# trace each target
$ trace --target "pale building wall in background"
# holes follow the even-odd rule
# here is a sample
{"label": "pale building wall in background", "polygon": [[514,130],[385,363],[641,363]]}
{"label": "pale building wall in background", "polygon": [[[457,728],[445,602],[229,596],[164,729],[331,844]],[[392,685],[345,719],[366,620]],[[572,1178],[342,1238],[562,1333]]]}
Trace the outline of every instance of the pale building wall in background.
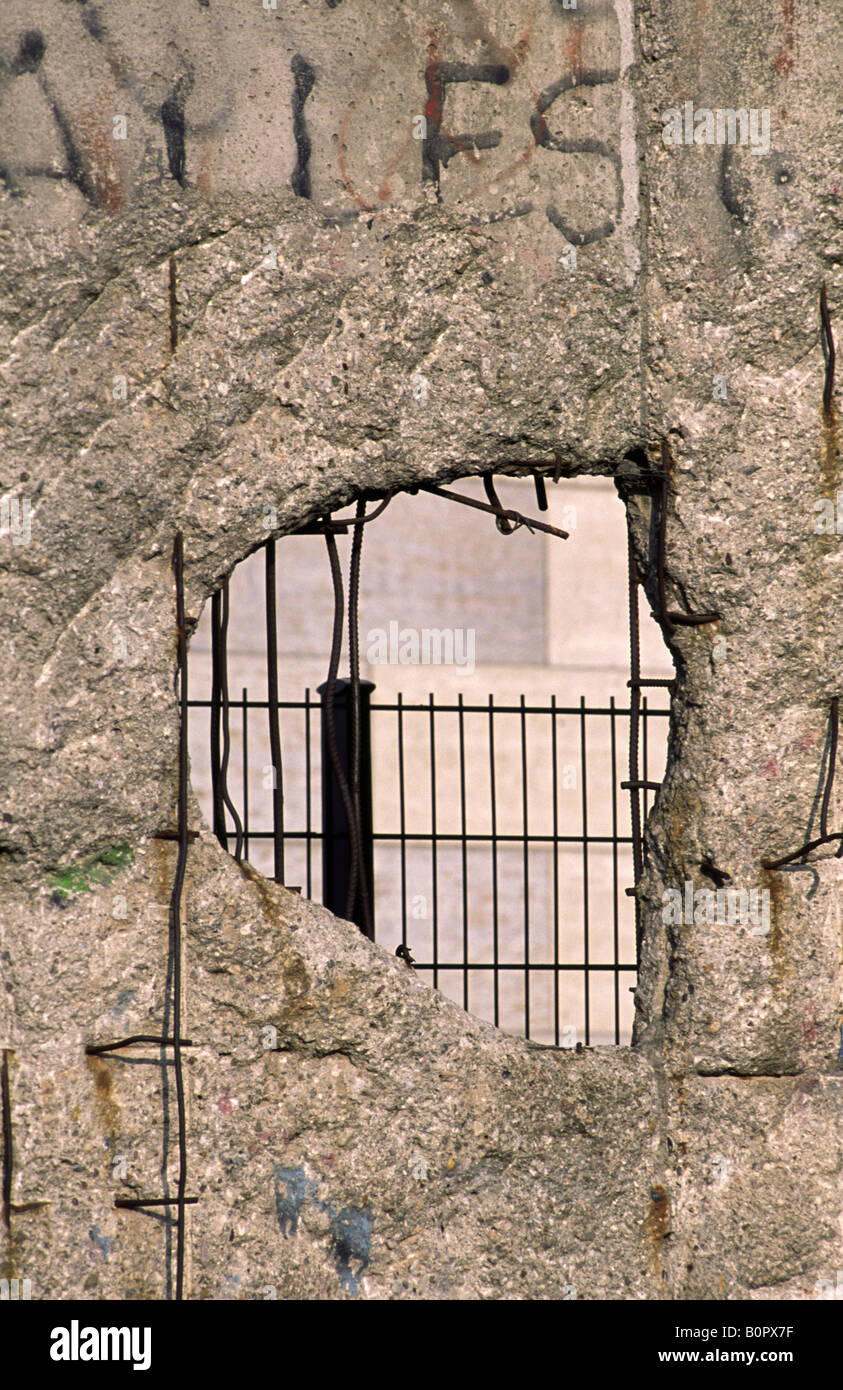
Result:
{"label": "pale building wall in background", "polygon": [[[374,701],[420,703],[433,692],[437,702],[510,704],[576,706],[627,706],[629,674],[625,518],[611,480],[583,478],[549,487],[548,521],[570,531],[568,542],[520,530],[509,538],[499,535],[491,518],[430,495],[401,496],[365,531],[360,609],[361,675],[376,683]],[[279,698],[301,700],[307,686],[315,703],[327,670],[334,602],[323,538],[291,536],[277,543]],[[229,681],[231,698],[266,699],[264,556],[258,552],[238,567],[230,580]],[[403,629],[457,629],[474,632],[474,667],[370,663],[366,659],[377,629],[388,633],[390,621]],[[517,835],[523,828],[521,717],[512,714],[495,719],[497,831]],[[521,844],[498,847],[499,957],[502,962],[524,960],[524,858]],[[561,846],[558,859],[559,959],[583,961],[584,863],[580,846]],[[430,759],[427,715],[405,715],[406,827],[412,833],[430,830]],[[531,833],[551,834],[553,825],[550,719],[527,715],[528,822]],[[572,714],[557,718],[558,833],[579,834],[582,826],[580,719]],[[398,829],[397,716],[385,713],[373,720],[374,831]],[[490,832],[489,722],[483,715],[464,716],[468,834]],[[591,961],[613,959],[613,848],[592,844],[587,862]],[[461,959],[464,943],[460,844],[440,846],[438,869],[438,955],[444,961]],[[432,957],[433,912],[429,846],[408,846],[406,857],[407,936],[418,960]],[[551,848],[532,845],[529,860],[530,959],[554,959],[554,886]],[[612,775],[607,718],[586,719],[589,833],[612,833]],[[469,960],[491,960],[492,888],[490,849],[473,845],[467,855]],[[438,831],[460,833],[459,750],[456,715],[436,716]],[[390,948],[401,939],[401,877],[398,845],[376,846],[377,938]],[[271,828],[270,751],[265,717],[254,711],[248,719],[250,828]],[[305,826],[304,716],[282,713],[286,826]],[[195,710],[191,730],[192,780],[206,816],[211,820],[208,720]],[[590,979],[592,1041],[613,1041],[613,978],[609,972]],[[531,1035],[540,1040],[553,1040],[553,977],[547,972],[531,983]],[[668,677],[674,673],[660,634],[641,601],[642,674]],[[624,846],[618,854],[620,959],[634,960],[634,912],[622,889],[632,882],[631,856]],[[210,695],[210,604],[191,645],[191,697]],[[498,1008],[502,1028],[523,1029],[523,973],[509,970],[500,976]],[[566,971],[559,984],[559,1026],[584,1031],[582,974]],[[498,480],[503,504],[539,517],[531,480]],[[493,1018],[492,972],[476,971],[469,979],[469,1010]],[[241,711],[234,710],[229,785],[236,805],[242,802]],[[287,845],[287,881],[308,890],[304,847]],[[320,811],[318,709],[312,719],[312,804],[317,823]],[[659,779],[664,768],[666,719],[649,747],[649,777]],[[627,778],[627,719],[617,719],[616,782]],[[248,859],[263,872],[272,873],[272,842],[253,840]],[[621,979],[622,1038],[632,1022],[631,974]],[[462,975],[443,970],[438,987],[462,1003]],[[628,795],[616,788],[619,833],[629,835]],[[321,895],[321,869],[317,851],[311,865],[313,897]],[[483,499],[482,484],[474,480],[457,485],[462,492]],[[338,538],[345,575],[350,540]],[[339,672],[347,675],[346,644]]]}

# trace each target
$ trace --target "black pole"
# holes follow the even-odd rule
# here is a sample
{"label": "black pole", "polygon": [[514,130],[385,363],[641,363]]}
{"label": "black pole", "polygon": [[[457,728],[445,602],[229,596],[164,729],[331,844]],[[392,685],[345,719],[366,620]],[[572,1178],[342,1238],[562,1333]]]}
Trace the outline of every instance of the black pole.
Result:
{"label": "black pole", "polygon": [[[324,701],[327,684],[318,687],[321,698],[323,904],[336,915],[345,918],[349,883],[351,878],[351,847],[347,814],[328,748]],[[359,798],[361,831],[366,880],[370,889],[370,932],[367,931],[359,894],[356,898],[350,919],[367,935],[374,939],[372,796],[370,721],[370,700],[375,687],[371,681],[361,680],[359,684]],[[337,750],[347,783],[352,784],[352,723],[351,682],[341,679],[336,682],[334,704]]]}

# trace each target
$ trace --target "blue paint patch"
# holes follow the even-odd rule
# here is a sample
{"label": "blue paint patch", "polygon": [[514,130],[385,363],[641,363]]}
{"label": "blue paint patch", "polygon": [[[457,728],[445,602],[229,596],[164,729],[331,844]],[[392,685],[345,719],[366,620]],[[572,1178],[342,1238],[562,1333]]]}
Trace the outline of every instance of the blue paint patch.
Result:
{"label": "blue paint patch", "polygon": [[97,1223],[91,1229],[89,1233],[91,1239],[97,1247],[106,1260],[114,1250],[115,1246],[115,1238],[110,1237],[103,1235],[100,1231]]}
{"label": "blue paint patch", "polygon": [[119,992],[116,1003],[110,1012],[116,1016],[122,1014],[129,1005],[136,1002],[136,995],[134,989],[130,988],[124,988]]}
{"label": "blue paint patch", "polygon": [[[370,1210],[348,1207],[341,1210],[331,1221],[331,1235],[334,1247],[336,1265],[342,1287],[353,1297],[359,1296],[359,1279],[369,1264],[373,1222]],[[354,1274],[351,1267],[352,1261],[359,1262],[359,1267]]]}
{"label": "blue paint patch", "polygon": [[843,1028],[841,1028],[841,1037],[840,1048],[838,1054],[838,1063],[843,1064]]}
{"label": "blue paint patch", "polygon": [[303,1168],[291,1168],[280,1165],[276,1169],[275,1189],[276,1213],[282,1235],[286,1238],[288,1233],[294,1236],[297,1232],[299,1215],[306,1199],[308,1188],[308,1181]]}
{"label": "blue paint patch", "polygon": [[[308,1179],[302,1167],[294,1168],[278,1164],[275,1181],[276,1213],[282,1236],[296,1235],[300,1213],[306,1202],[310,1202],[330,1217],[330,1235],[337,1269],[342,1289],[355,1298],[360,1295],[359,1281],[365,1269],[369,1266],[373,1218],[369,1209],[347,1207],[337,1212],[329,1198],[317,1200],[318,1181]],[[356,1272],[352,1269],[352,1263],[357,1265]]]}

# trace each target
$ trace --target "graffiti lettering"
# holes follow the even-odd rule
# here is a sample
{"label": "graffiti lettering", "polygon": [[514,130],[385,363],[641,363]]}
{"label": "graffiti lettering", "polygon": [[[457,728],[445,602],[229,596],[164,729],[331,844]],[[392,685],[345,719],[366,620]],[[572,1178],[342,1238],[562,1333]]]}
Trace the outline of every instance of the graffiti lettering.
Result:
{"label": "graffiti lettering", "polygon": [[311,183],[309,166],[311,155],[311,141],[304,114],[305,103],[313,88],[316,77],[313,67],[301,55],[297,54],[292,58],[291,67],[294,79],[294,88],[292,100],[293,131],[297,152],[297,162],[291,178],[291,186],[298,197],[311,198]]}
{"label": "graffiti lettering", "polygon": [[[580,247],[612,235],[622,206],[621,160],[610,141],[575,130],[553,129],[551,112],[564,96],[617,84],[620,70],[611,66],[612,31],[603,23],[615,14],[608,3],[583,4],[584,18],[567,19],[575,4],[556,0],[550,41],[566,72],[538,92],[526,72],[528,54],[541,52],[535,12],[531,6],[517,40],[501,41],[491,34],[474,0],[466,0],[453,32],[397,29],[364,69],[349,75],[348,104],[332,136],[335,152],[316,143],[327,139],[326,120],[318,78],[330,49],[330,32],[314,28],[314,43],[328,46],[292,56],[286,146],[292,149],[290,187],[297,198],[321,198],[314,190],[337,167],[355,211],[336,209],[328,192],[324,214],[335,225],[378,210],[409,191],[420,172],[422,186],[435,190],[436,199],[495,199],[500,184],[515,180],[515,201],[505,209],[484,208],[484,221],[524,217],[539,208],[571,247]],[[124,186],[134,178],[154,176],[154,151],[160,172],[184,187],[194,180],[206,195],[231,159],[220,136],[227,130],[234,148],[250,128],[242,115],[235,67],[221,85],[199,60],[189,34],[166,45],[167,56],[146,72],[115,36],[94,3],[78,5],[80,42],[102,54],[103,83],[86,105],[77,110],[44,70],[50,35],[34,27],[18,35],[15,54],[0,63],[0,94],[19,79],[36,83],[53,128],[34,157],[0,156],[0,178],[12,193],[22,194],[26,178],[65,180],[94,206],[117,212],[124,204]],[[548,187],[540,202],[523,184],[524,165],[543,162],[543,179],[551,179],[550,151],[565,157],[589,156],[608,165],[615,196],[589,226]],[[369,119],[350,141],[348,128],[368,113],[386,63],[406,72],[407,119],[373,126]],[[464,114],[456,131],[448,127],[447,109],[469,111],[473,87],[487,91],[498,118],[487,123]],[[582,59],[583,40],[595,23],[595,55],[587,66]],[[200,0],[196,26],[219,24],[212,8]],[[393,151],[385,152],[380,176],[373,144],[393,137]],[[356,185],[348,166],[353,159],[365,167],[366,192]],[[464,60],[445,52],[446,44],[466,44]],[[321,12],[337,10],[342,0],[326,0]],[[468,178],[445,177],[455,163]],[[571,108],[579,120],[584,103],[576,96]],[[413,69],[423,77],[423,89],[409,78]],[[558,23],[563,17],[567,26],[560,45]],[[497,150],[495,164],[484,153]]]}
{"label": "graffiti lettering", "polygon": [[165,138],[169,169],[172,176],[182,187],[185,183],[186,160],[185,151],[185,105],[193,85],[193,74],[186,74],[179,78],[172,92],[162,105],[160,114]]}
{"label": "graffiti lettering", "polygon": [[[582,69],[578,64],[571,73],[564,75],[540,94],[530,124],[537,145],[566,154],[592,154],[611,161],[615,172],[617,207],[622,199],[621,164],[620,155],[603,141],[596,139],[563,139],[550,133],[545,114],[560,96],[579,87],[593,87],[617,82],[619,77],[618,69]],[[608,237],[615,230],[615,222],[610,218],[584,231],[577,230],[565,220],[554,205],[550,204],[546,209],[547,218],[562,234],[567,242],[575,246],[583,246]]]}
{"label": "graffiti lettering", "polygon": [[498,147],[502,138],[502,132],[498,130],[463,134],[455,136],[443,133],[442,120],[448,84],[458,83],[487,83],[504,86],[510,79],[510,69],[504,64],[471,64],[455,62],[444,63],[439,60],[437,43],[434,37],[428,47],[428,62],[425,74],[427,101],[424,112],[427,132],[422,145],[422,180],[435,183],[438,198],[441,202],[440,165],[446,166],[455,154],[462,152],[476,158],[473,151]]}
{"label": "graffiti lettering", "polygon": [[[0,170],[0,175],[12,193],[21,193],[18,177],[45,177],[66,180],[74,184],[87,199],[94,201],[96,191],[73,138],[69,121],[51,90],[43,71],[42,65],[47,43],[39,30],[28,30],[21,37],[16,55],[6,70],[9,77],[14,79],[25,74],[34,74],[54,121],[65,159],[65,170],[58,171],[48,166],[29,164],[14,166],[5,163]],[[0,78],[7,76],[0,71]]]}

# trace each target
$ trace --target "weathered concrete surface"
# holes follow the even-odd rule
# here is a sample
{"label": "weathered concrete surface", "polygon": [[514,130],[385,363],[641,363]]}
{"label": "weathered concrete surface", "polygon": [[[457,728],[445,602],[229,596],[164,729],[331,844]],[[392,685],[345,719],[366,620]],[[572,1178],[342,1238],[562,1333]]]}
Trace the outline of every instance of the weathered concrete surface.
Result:
{"label": "weathered concrete surface", "polygon": [[[765,1080],[666,1078],[646,1057],[622,1048],[575,1054],[526,1044],[466,1016],[390,955],[323,911],[235,867],[208,834],[192,849],[186,897],[188,975],[184,991],[193,1046],[187,1055],[192,1192],[202,1200],[190,1213],[189,1284],[195,1297],[610,1298],[811,1296],[818,1270],[835,1272],[842,1082],[836,1077]],[[152,842],[108,885],[57,909],[45,889],[35,896],[28,919],[51,944],[42,957],[16,962],[13,991],[30,1005],[15,1021],[28,1042],[12,1066],[17,1142],[16,1203],[48,1199],[50,1206],[15,1217],[14,1267],[31,1272],[38,1297],[167,1297],[165,1236],[158,1222],[112,1208],[113,1198],[162,1191],[161,1116],[174,1125],[173,1083],[164,1097],[156,1049],[136,1049],[131,1060],[78,1059],[90,1038],[157,1030],[174,846]],[[114,923],[116,889],[143,908],[143,918]],[[130,948],[135,957],[118,976],[116,966]],[[170,1153],[169,1191],[175,1188],[175,1153]]]}
{"label": "weathered concrete surface", "polygon": [[[569,351],[557,336],[558,291],[542,293],[531,271],[509,263],[506,242],[481,241],[470,226],[435,207],[342,231],[346,252],[336,264],[336,235],[303,200],[290,200],[280,224],[264,208],[224,215],[180,194],[184,223],[174,239],[172,198],[158,199],[126,223],[91,226],[92,247],[75,270],[84,305],[63,312],[47,281],[66,282],[68,272],[56,255],[38,277],[47,312],[18,310],[8,387],[8,465],[35,447],[25,486],[32,492],[32,543],[13,548],[8,593],[19,619],[3,636],[19,685],[11,755],[17,764],[4,839],[11,848],[54,858],[159,825],[163,811],[156,788],[172,761],[173,745],[161,739],[161,715],[171,682],[172,646],[170,558],[176,519],[185,531],[189,615],[195,621],[209,588],[274,529],[287,529],[349,499],[356,486],[381,490],[469,471],[487,454],[550,457],[569,436],[570,466],[590,466],[591,455],[619,457],[639,439],[634,397],[637,326],[633,297],[620,284],[611,321],[605,316],[609,288],[588,296],[576,314],[583,347]],[[595,360],[618,360],[629,413],[625,419],[608,388],[593,389]],[[169,357],[168,250],[177,248],[179,350]],[[96,681],[105,727],[91,728],[91,713],[72,699],[81,679]],[[156,684],[160,694],[141,703],[127,669]],[[132,383],[127,402],[113,400],[113,380],[122,371]],[[422,373],[429,384],[426,405],[413,398],[413,379]],[[261,270],[262,246],[274,245],[278,269]],[[496,379],[482,386],[484,357],[501,363]],[[53,794],[47,803],[35,794],[49,765]],[[31,262],[10,287],[27,296]],[[96,266],[96,295],[86,280]]]}
{"label": "weathered concrete surface", "polygon": [[[785,855],[817,836],[830,703],[840,688],[839,536],[816,532],[817,504],[836,495],[839,467],[836,407],[827,421],[822,412],[824,364],[819,332],[819,290],[825,278],[833,303],[839,303],[843,213],[831,127],[832,92],[839,90],[840,10],[783,6],[781,24],[771,33],[768,16],[728,3],[714,7],[670,6],[667,25],[645,6],[640,129],[653,132],[648,161],[648,393],[652,418],[668,422],[677,463],[667,549],[673,594],[697,611],[720,611],[720,624],[677,632],[672,643],[684,680],[674,731],[675,754],[651,829],[652,871],[644,889],[652,909],[666,886],[712,887],[699,868],[704,859],[730,874],[736,887],[770,891],[772,924],[766,937],[728,927],[662,926],[654,911],[641,984],[639,1037],[662,1041],[700,1070],[775,1073],[833,1066],[841,1045],[841,869],[836,842],[810,856],[816,872],[765,872],[760,861]],[[663,145],[660,112],[688,101],[698,106],[768,110],[771,151],[761,155],[740,146]],[[843,812],[836,791],[829,809],[829,830],[840,829]],[[727,400],[714,393],[717,374],[725,375]],[[688,26],[682,43],[673,40],[682,16]]]}
{"label": "weathered concrete surface", "polygon": [[[840,865],[833,844],[816,854],[818,880],[759,868],[816,833],[823,747],[840,646],[837,536],[816,533],[814,502],[837,491],[836,419],[824,420],[817,294],[825,277],[833,312],[840,303],[840,197],[831,131],[838,103],[842,19],[833,1],[752,16],[740,5],[638,5],[639,54],[628,8],[570,15],[557,6],[412,5],[390,11],[299,5],[224,22],[214,5],[147,5],[148,29],[114,5],[43,3],[3,13],[3,494],[31,501],[31,537],[3,536],[2,1041],[9,1058],[15,1149],[11,1235],[4,1233],[4,1270],[32,1279],[34,1296],[165,1297],[169,1253],[159,1220],[113,1211],[113,1197],[162,1188],[162,1114],[173,1182],[173,1094],[163,1095],[158,1060],[86,1061],[84,1043],[166,1026],[167,905],[176,851],[149,836],[174,819],[175,768],[172,534],[184,531],[190,622],[223,574],[261,541],[356,495],[558,454],[569,471],[600,471],[667,437],[675,460],[666,558],[669,607],[721,613],[720,623],[671,635],[679,672],[669,773],[648,828],[649,867],[641,886],[646,932],[635,1049],[577,1055],[535,1049],[469,1019],[348,928],[273,886],[247,881],[205,833],[191,849],[185,907],[185,1023],[189,1079],[190,1297],[378,1297],[810,1297],[840,1266]],[[453,131],[502,129],[501,167],[471,148],[401,146],[402,181],[375,202],[358,185],[395,155],[371,142],[394,120],[407,142],[446,60],[508,67],[508,80],[456,84]],[[729,873],[738,888],[770,887],[771,931],[663,923],[663,888],[704,887],[703,860]],[[662,111],[683,104],[771,109],[771,152],[663,144]],[[607,72],[566,125],[552,86]],[[638,223],[633,78],[646,217]],[[648,504],[630,503],[644,569]],[[108,145],[113,115],[129,114],[126,148]],[[567,234],[580,241],[577,269],[560,261]],[[597,130],[606,153],[576,149]]]}
{"label": "weathered concrete surface", "polygon": [[[414,977],[404,964],[323,911],[239,870],[208,835],[192,852],[186,900],[188,976],[184,988],[194,1046],[186,1056],[191,1120],[191,1189],[202,1201],[192,1212],[190,1287],[201,1298],[332,1297],[359,1292],[369,1297],[658,1297],[660,1238],[647,1224],[652,1188],[664,1183],[657,1086],[649,1063],[625,1050],[580,1055],[527,1045],[471,1018]],[[32,910],[42,929],[59,917],[49,958],[18,966],[14,992],[33,1006],[17,1025],[32,1041],[13,1068],[21,1203],[49,1192],[52,1206],[17,1222],[15,1258],[37,1278],[40,1296],[165,1297],[165,1241],[158,1223],[111,1207],[114,1195],[146,1195],[161,1188],[161,1077],[155,1049],[135,1049],[148,1065],[93,1058],[78,1076],[80,1051],[92,1035],[155,1031],[166,951],[167,903],[176,847],[147,843],[110,888],[58,911],[44,892]],[[110,908],[117,886],[131,903],[146,899],[144,922],[115,925]],[[65,981],[68,1001],[43,1019],[44,976]],[[82,936],[91,958],[86,978],[73,979]],[[118,977],[114,963],[130,945],[139,957]],[[85,1231],[68,1216],[73,1200],[85,1211]],[[83,993],[91,1024],[81,1029],[77,999]],[[606,1242],[619,1254],[606,1262]],[[116,1179],[122,1155],[127,1178]]]}

